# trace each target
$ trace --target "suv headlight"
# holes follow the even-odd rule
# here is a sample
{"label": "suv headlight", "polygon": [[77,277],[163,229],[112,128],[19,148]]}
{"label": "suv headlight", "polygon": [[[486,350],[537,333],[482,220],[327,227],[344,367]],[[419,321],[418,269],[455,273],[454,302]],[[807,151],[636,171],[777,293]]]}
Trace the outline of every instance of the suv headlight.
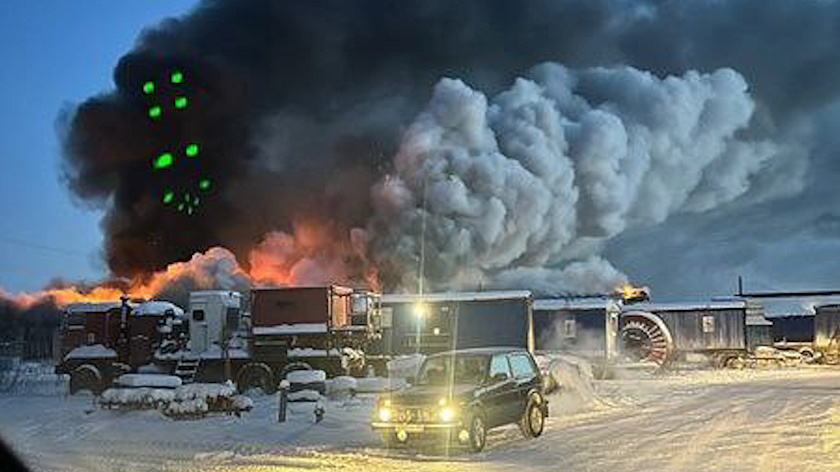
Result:
{"label": "suv headlight", "polygon": [[392,414],[392,410],[391,409],[386,407],[383,407],[379,409],[378,413],[378,417],[380,421],[384,422],[388,422],[391,418]]}
{"label": "suv headlight", "polygon": [[439,412],[439,416],[442,422],[450,422],[454,420],[458,411],[452,407],[444,407]]}

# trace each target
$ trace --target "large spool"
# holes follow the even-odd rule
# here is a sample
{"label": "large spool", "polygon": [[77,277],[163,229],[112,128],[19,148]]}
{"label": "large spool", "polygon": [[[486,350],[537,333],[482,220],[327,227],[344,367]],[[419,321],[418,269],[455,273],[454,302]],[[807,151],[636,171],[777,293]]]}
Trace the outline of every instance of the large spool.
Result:
{"label": "large spool", "polygon": [[622,314],[620,340],[622,354],[631,360],[639,362],[653,362],[661,365],[667,362],[672,356],[674,351],[673,340],[670,331],[661,318],[651,313],[640,311],[636,312],[630,312]]}

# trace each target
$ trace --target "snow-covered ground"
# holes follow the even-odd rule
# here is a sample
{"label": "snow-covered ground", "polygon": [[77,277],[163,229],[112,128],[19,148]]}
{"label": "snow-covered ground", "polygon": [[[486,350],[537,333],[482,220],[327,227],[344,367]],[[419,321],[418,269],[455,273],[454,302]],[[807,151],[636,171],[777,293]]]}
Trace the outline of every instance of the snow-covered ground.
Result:
{"label": "snow-covered ground", "polygon": [[794,471],[840,471],[840,370],[816,367],[760,371],[685,371],[660,375],[643,370],[628,369],[618,372],[614,380],[590,381],[573,362],[551,366],[568,391],[551,397],[552,417],[542,438],[525,441],[514,426],[492,431],[487,450],[481,454],[453,453],[447,456],[443,450],[385,449],[366,425],[375,400],[374,394],[323,402],[327,412],[322,422],[316,424],[312,404],[292,404],[287,423],[277,423],[277,396],[256,396],[253,410],[240,418],[214,414],[200,420],[173,421],[156,410],[122,411],[94,409],[91,396],[49,395],[47,387],[37,388],[38,394],[0,394],[0,434],[38,471],[302,471],[546,471]]}

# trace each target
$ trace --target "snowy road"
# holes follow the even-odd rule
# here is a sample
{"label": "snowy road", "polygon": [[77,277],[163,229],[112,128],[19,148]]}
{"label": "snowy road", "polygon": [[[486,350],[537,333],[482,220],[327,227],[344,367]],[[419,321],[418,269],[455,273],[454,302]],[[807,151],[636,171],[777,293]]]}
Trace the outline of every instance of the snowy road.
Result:
{"label": "snowy road", "polygon": [[364,423],[371,399],[333,405],[324,423],[313,424],[304,408],[293,414],[291,422],[281,426],[273,421],[273,399],[263,398],[248,418],[214,417],[199,421],[170,421],[153,411],[120,413],[111,411],[85,412],[90,401],[84,398],[38,397],[0,397],[0,432],[37,471],[387,471],[614,471],[840,471],[840,371],[808,370],[745,375],[731,379],[700,378],[603,382],[597,386],[612,407],[553,418],[544,437],[524,442],[513,427],[497,431],[491,436],[488,450],[478,455],[457,454],[447,457],[433,451],[388,450],[381,448]]}

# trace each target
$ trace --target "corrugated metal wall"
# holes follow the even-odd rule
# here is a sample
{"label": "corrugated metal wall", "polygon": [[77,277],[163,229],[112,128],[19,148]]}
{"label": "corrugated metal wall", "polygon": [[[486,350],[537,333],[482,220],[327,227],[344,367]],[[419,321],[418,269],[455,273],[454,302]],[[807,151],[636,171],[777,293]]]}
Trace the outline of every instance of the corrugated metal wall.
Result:
{"label": "corrugated metal wall", "polygon": [[534,310],[534,326],[536,341],[536,350],[558,350],[569,351],[589,355],[604,355],[605,336],[606,309],[564,309],[560,310]]}
{"label": "corrugated metal wall", "polygon": [[833,353],[840,351],[840,305],[828,305],[817,307],[814,319],[814,348],[823,351],[829,351]]}
{"label": "corrugated metal wall", "polygon": [[745,328],[745,322],[746,314],[745,309],[728,308],[724,309],[713,309],[678,311],[655,310],[654,313],[661,317],[672,333],[675,348],[679,351],[695,351],[729,349],[746,349]]}

